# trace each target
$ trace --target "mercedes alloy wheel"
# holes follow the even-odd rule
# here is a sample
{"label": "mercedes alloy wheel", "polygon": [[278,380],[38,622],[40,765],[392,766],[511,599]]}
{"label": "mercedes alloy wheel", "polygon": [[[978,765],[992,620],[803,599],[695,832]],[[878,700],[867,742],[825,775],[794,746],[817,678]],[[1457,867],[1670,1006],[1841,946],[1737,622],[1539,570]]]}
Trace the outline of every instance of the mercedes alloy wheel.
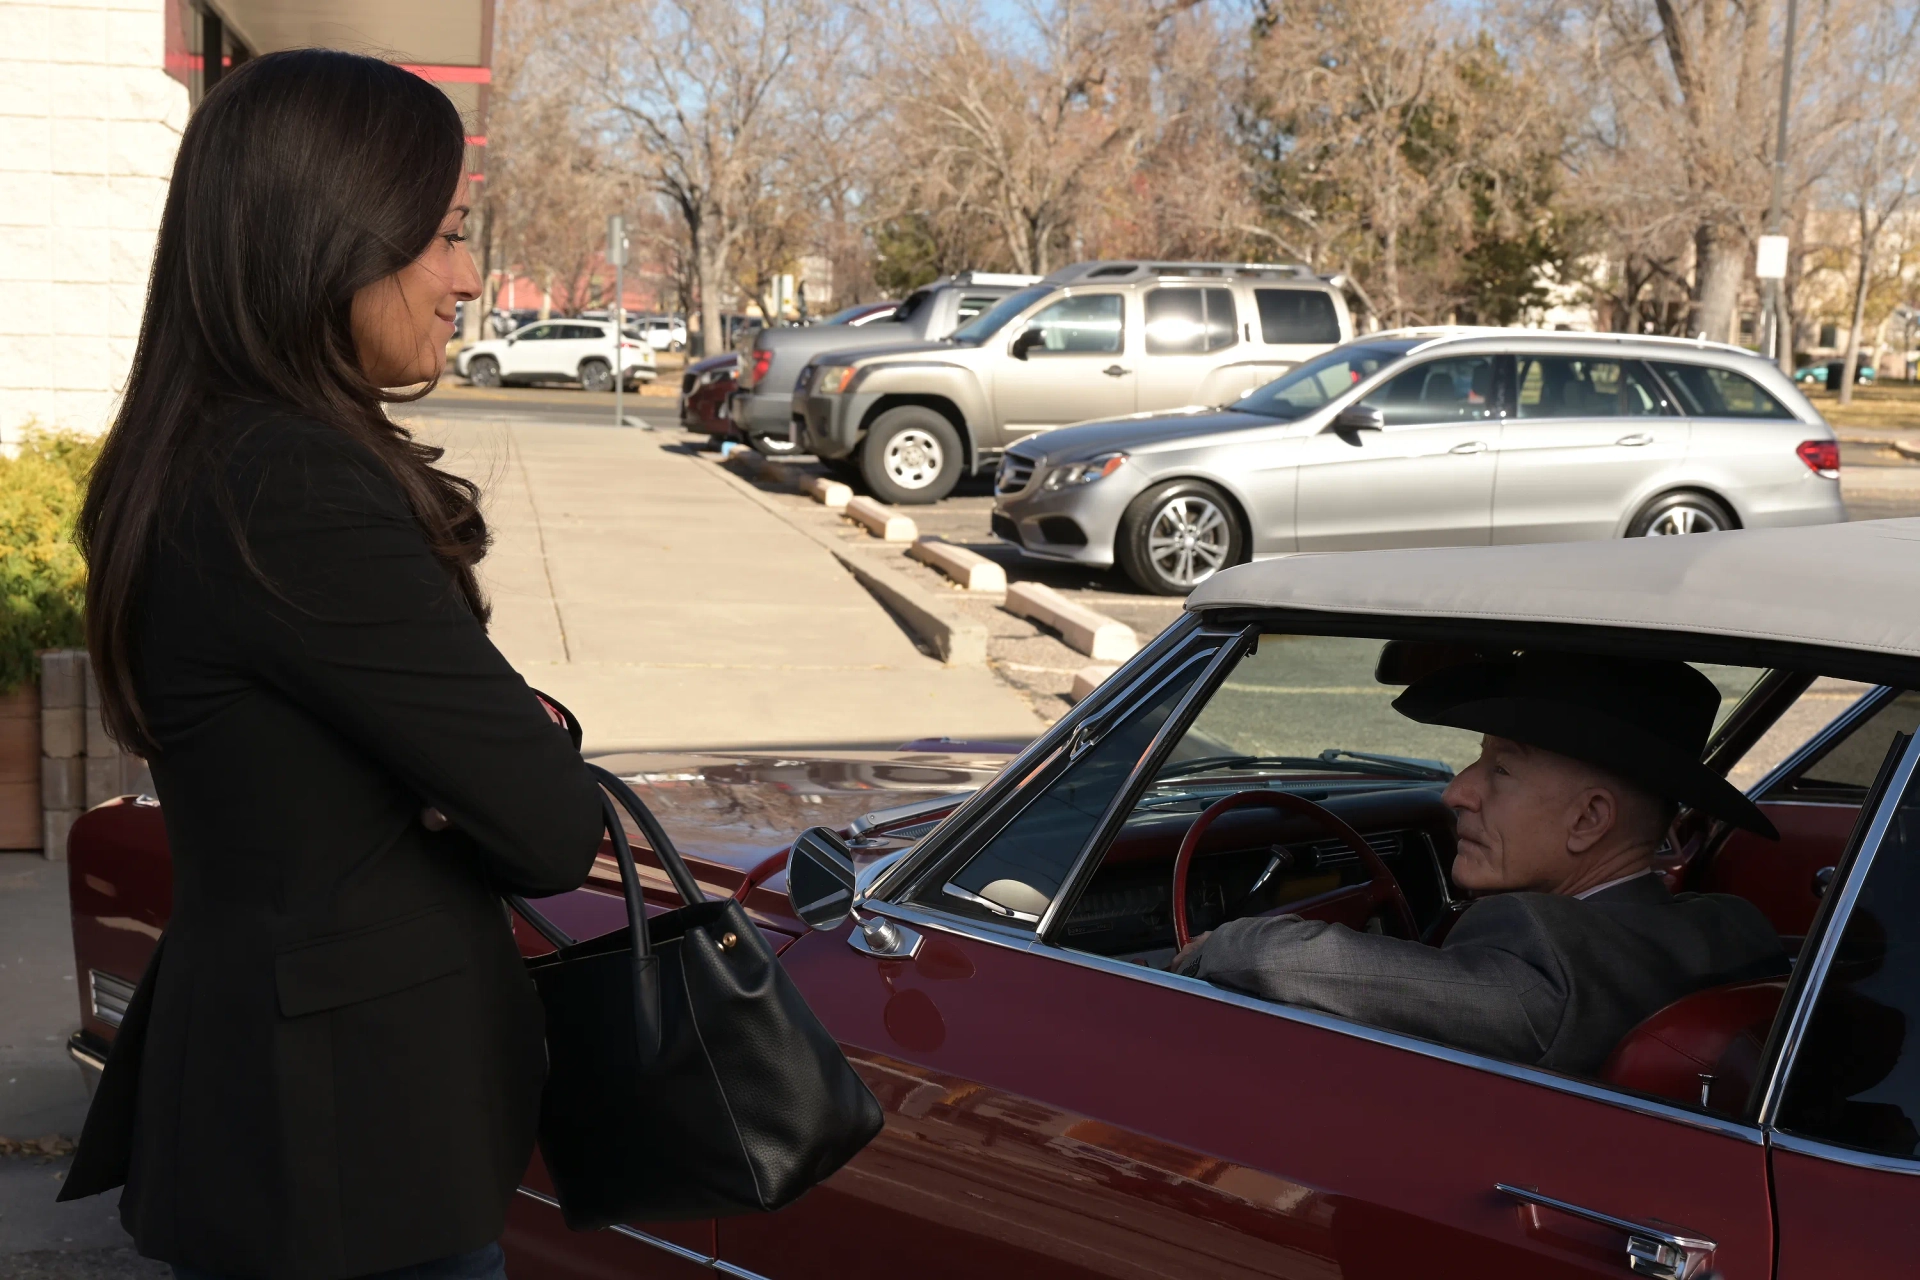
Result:
{"label": "mercedes alloy wheel", "polygon": [[1720,531],[1737,527],[1734,518],[1719,501],[1703,493],[1683,492],[1664,496],[1649,504],[1634,520],[1628,531],[1630,537],[1653,536],[1673,536]]}
{"label": "mercedes alloy wheel", "polygon": [[1117,531],[1116,550],[1123,570],[1140,586],[1158,594],[1181,595],[1243,558],[1244,540],[1233,507],[1218,489],[1200,481],[1175,481],[1150,489],[1130,506]]}

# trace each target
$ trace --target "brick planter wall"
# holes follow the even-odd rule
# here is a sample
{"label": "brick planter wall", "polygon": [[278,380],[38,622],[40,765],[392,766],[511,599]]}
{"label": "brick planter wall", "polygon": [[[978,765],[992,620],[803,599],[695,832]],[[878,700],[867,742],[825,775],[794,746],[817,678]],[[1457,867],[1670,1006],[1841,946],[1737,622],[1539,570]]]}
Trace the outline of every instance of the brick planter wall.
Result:
{"label": "brick planter wall", "polygon": [[41,755],[39,696],[36,686],[30,685],[0,697],[0,850],[30,850],[43,848],[40,795]]}
{"label": "brick planter wall", "polygon": [[151,777],[143,761],[120,750],[106,732],[99,710],[98,694],[85,650],[61,650],[42,653],[39,706],[41,755],[39,780],[42,809],[40,847],[48,859],[65,860],[68,830],[86,808],[121,795],[153,792]]}

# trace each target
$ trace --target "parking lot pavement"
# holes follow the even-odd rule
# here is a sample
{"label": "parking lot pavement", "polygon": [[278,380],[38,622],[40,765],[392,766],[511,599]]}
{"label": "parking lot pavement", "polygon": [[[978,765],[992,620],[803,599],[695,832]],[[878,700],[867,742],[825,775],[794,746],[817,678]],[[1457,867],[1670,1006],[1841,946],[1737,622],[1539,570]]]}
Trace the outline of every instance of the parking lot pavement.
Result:
{"label": "parking lot pavement", "polygon": [[483,416],[437,393],[428,412],[395,414],[449,450],[447,464],[481,484],[496,542],[481,571],[494,607],[494,639],[529,681],[577,710],[592,749],[831,746],[891,747],[922,736],[1025,741],[1045,726],[1021,697],[980,667],[947,667],[917,648],[912,637],[823,549],[730,488],[677,429],[651,432],[549,419]]}

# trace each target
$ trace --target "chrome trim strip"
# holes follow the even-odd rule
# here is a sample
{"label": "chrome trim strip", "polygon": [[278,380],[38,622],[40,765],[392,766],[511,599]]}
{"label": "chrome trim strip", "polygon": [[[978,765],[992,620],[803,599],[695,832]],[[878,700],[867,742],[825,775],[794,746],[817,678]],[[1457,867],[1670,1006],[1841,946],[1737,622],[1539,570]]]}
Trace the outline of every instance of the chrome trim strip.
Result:
{"label": "chrome trim strip", "polygon": [[[653,1236],[621,1224],[616,1224],[608,1228],[612,1232],[652,1246],[678,1258],[704,1266],[722,1266],[713,1257]],[[560,1205],[556,1199],[525,1186],[520,1186],[516,1189],[520,1194],[552,1208],[559,1209]],[[729,1273],[749,1277],[751,1273],[737,1271]]]}
{"label": "chrome trim strip", "polygon": [[1770,1135],[1773,1146],[1783,1151],[1876,1171],[1920,1177],[1920,1159],[1896,1157],[1838,1146],[1776,1130]]}
{"label": "chrome trim strip", "polygon": [[105,1058],[95,1053],[76,1039],[68,1041],[68,1054],[80,1069],[97,1077],[104,1071]]}
{"label": "chrome trim strip", "polygon": [[1050,959],[1199,996],[1271,1016],[1596,1101],[1758,1145],[1764,1145],[1765,1135],[1752,1125],[1694,1111],[1537,1068],[1491,1059],[1452,1047],[1346,1021],[1308,1010],[1266,1001],[1202,981],[1096,955],[1039,944],[1033,937],[1008,931],[996,937],[992,926],[940,916],[904,905],[886,904],[886,913],[924,927],[981,942],[1045,956]]}
{"label": "chrome trim strip", "polygon": [[117,976],[91,968],[88,972],[90,1005],[93,1016],[105,1024],[118,1028],[121,1024],[136,990],[135,984]]}
{"label": "chrome trim strip", "polygon": [[1034,935],[1027,930],[947,916],[907,903],[884,902],[872,904],[872,912],[922,928],[948,933],[975,941],[1026,953],[1035,949]]}
{"label": "chrome trim strip", "polygon": [[1914,735],[1887,785],[1844,884],[1840,888],[1811,963],[1804,966],[1805,980],[1763,1093],[1758,1119],[1763,1128],[1773,1129],[1784,1089],[1847,922],[1888,831],[1920,763],[1920,734]]}
{"label": "chrome trim strip", "polygon": [[[1154,688],[1154,693],[1196,661],[1204,658],[1204,664],[1173,708],[1111,800],[1057,888],[1034,931],[1043,940],[1058,925],[1068,904],[1077,899],[1093,873],[1096,858],[1114,839],[1162,761],[1185,732],[1197,712],[1244,653],[1246,645],[1259,634],[1258,628],[1251,625],[1228,632],[1214,632],[1195,642],[1195,652]],[[1210,641],[1217,645],[1209,654],[1201,646]]]}
{"label": "chrome trim strip", "polygon": [[[1794,773],[1827,748],[1834,739],[1852,730],[1863,719],[1875,713],[1899,694],[1893,686],[1881,685],[1864,694],[1747,790],[1748,797],[1756,799]],[[1768,803],[1815,803],[1819,802],[1769,801]]]}
{"label": "chrome trim strip", "polygon": [[944,809],[955,809],[979,788],[969,788],[891,807],[870,811],[855,817],[849,825],[850,838],[857,838],[883,824],[892,824],[934,813]]}

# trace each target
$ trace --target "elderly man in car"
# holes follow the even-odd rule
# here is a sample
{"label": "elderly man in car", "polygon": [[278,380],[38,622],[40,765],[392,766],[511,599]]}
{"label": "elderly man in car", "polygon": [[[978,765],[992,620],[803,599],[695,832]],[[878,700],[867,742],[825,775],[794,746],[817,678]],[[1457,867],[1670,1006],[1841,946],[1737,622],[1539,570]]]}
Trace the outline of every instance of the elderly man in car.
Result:
{"label": "elderly man in car", "polygon": [[1173,960],[1173,969],[1236,990],[1497,1057],[1578,1074],[1596,1073],[1625,1033],[1659,1008],[1698,989],[1786,970],[1782,941],[1756,907],[1734,896],[1671,893],[1651,865],[1679,802],[1772,838],[1778,835],[1758,808],[1700,760],[1720,702],[1710,679],[1683,663],[1541,653],[1446,667],[1415,682],[1393,705],[1413,720],[1481,732],[1481,756],[1450,783],[1443,798],[1458,816],[1454,883],[1477,896],[1439,948],[1291,916],[1235,919],[1196,940]]}

